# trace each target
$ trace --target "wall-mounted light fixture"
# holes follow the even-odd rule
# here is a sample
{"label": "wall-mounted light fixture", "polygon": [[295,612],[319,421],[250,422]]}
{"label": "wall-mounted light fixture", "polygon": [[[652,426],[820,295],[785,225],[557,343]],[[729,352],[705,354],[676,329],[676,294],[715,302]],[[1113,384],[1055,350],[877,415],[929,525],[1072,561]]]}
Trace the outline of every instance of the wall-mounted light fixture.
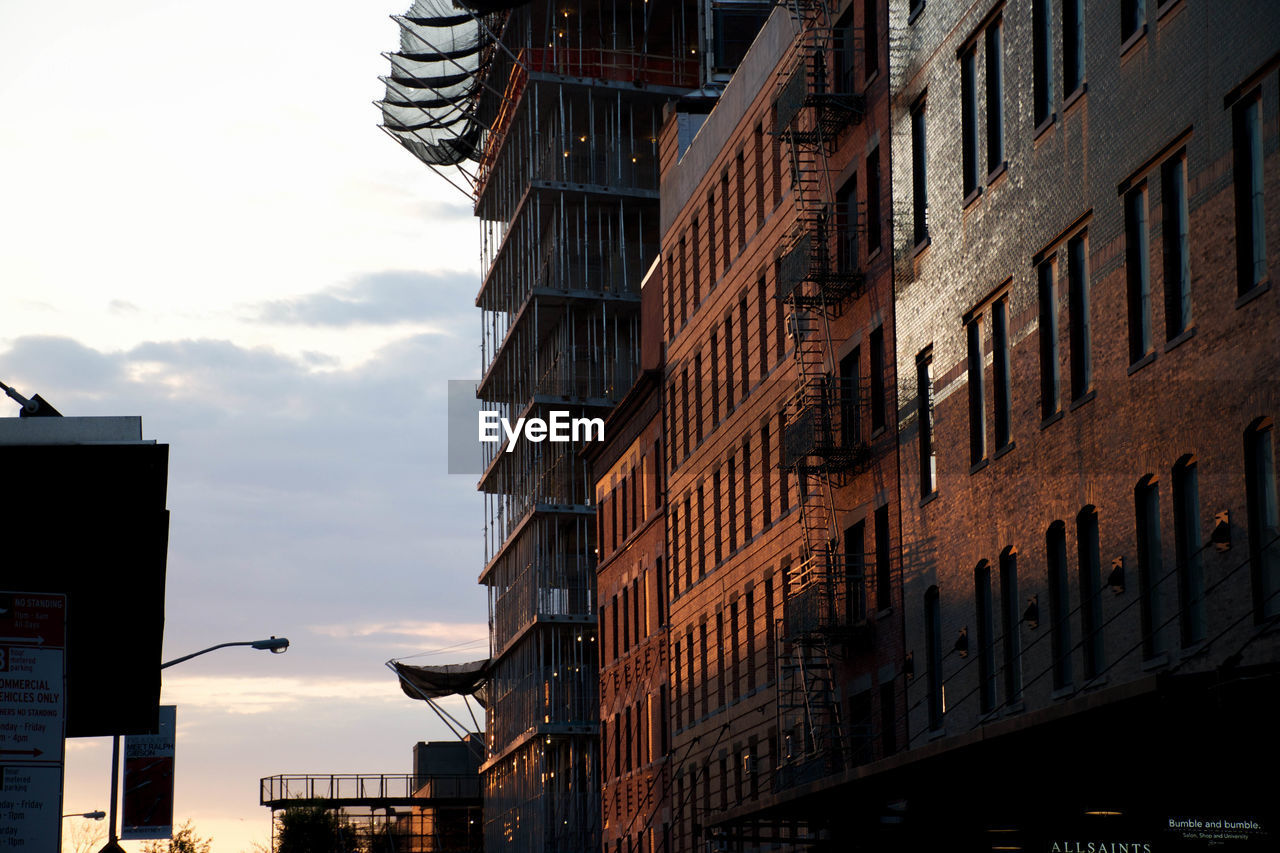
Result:
{"label": "wall-mounted light fixture", "polygon": [[1112,562],[1112,568],[1108,578],[1107,582],[1113,593],[1118,595],[1125,592],[1125,583],[1124,558],[1122,555],[1114,558]]}
{"label": "wall-mounted light fixture", "polygon": [[1222,552],[1230,551],[1231,545],[1231,531],[1229,510],[1224,510],[1215,514],[1214,519],[1215,524],[1211,534],[1210,539],[1217,551]]}
{"label": "wall-mounted light fixture", "polygon": [[1027,606],[1022,616],[1022,621],[1028,624],[1029,629],[1034,630],[1038,627],[1039,622],[1038,595],[1033,595],[1028,600]]}

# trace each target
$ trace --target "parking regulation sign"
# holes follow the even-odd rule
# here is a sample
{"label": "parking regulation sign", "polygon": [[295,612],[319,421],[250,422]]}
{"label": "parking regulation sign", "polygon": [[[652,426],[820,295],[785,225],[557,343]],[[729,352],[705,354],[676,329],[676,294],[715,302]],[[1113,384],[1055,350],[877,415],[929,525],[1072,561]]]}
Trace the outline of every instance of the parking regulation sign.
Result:
{"label": "parking regulation sign", "polygon": [[0,591],[0,815],[0,851],[58,850],[60,846],[65,715],[65,643],[66,595]]}

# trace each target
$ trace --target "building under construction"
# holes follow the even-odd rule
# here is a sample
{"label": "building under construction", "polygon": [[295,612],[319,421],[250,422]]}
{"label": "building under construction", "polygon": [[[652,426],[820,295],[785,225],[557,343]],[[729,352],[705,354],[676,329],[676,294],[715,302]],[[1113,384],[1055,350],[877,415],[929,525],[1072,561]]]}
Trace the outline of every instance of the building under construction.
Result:
{"label": "building under construction", "polygon": [[[658,256],[658,140],[663,104],[727,73],[749,44],[767,3],[541,2],[417,0],[406,14],[395,18],[403,32],[381,105],[386,133],[473,198],[481,229],[482,280],[476,302],[482,313],[479,395],[483,408],[514,420],[564,410],[574,417],[605,417],[639,374],[640,279]],[[598,657],[595,581],[595,507],[581,441],[488,445],[479,486],[485,495],[485,561],[479,581],[488,587],[491,639],[486,736],[488,755],[482,768],[487,849],[593,851],[600,847]]]}

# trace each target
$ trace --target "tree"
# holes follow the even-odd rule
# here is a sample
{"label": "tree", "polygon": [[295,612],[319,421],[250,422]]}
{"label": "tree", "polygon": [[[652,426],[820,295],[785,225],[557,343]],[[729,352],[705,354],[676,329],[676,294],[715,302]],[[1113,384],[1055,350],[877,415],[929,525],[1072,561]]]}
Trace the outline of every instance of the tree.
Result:
{"label": "tree", "polygon": [[98,821],[78,817],[65,821],[62,842],[63,853],[96,853],[103,845],[107,838],[107,829],[104,821]]}
{"label": "tree", "polygon": [[152,841],[143,846],[142,853],[211,853],[212,838],[202,839],[196,834],[191,820],[187,820],[172,836],[168,841]]}
{"label": "tree", "polygon": [[356,828],[340,814],[321,805],[297,805],[285,809],[276,817],[276,853],[360,853],[361,849]]}

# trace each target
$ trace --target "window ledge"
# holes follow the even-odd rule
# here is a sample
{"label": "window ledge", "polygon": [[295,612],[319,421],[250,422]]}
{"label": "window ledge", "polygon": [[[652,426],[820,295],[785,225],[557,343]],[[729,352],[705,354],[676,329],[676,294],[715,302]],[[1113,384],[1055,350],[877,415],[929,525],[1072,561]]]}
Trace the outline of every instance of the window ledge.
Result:
{"label": "window ledge", "polygon": [[878,79],[879,75],[879,68],[877,68],[864,78],[863,84],[864,94],[866,89],[870,87],[872,83]]}
{"label": "window ledge", "polygon": [[1131,376],[1156,360],[1157,353],[1153,350],[1132,363],[1127,367],[1127,374]]}
{"label": "window ledge", "polygon": [[992,459],[997,459],[1010,452],[1015,448],[1016,442],[1011,440],[1006,444],[996,450],[992,455]]}
{"label": "window ledge", "polygon": [[1120,45],[1120,53],[1122,60],[1140,43],[1143,41],[1147,31],[1147,25],[1144,23]]}
{"label": "window ledge", "polygon": [[1060,410],[1043,419],[1040,426],[1042,430],[1061,420],[1064,416],[1063,412]]}
{"label": "window ledge", "polygon": [[927,495],[921,498],[918,505],[922,508],[938,499],[939,493],[937,489],[936,489]]}
{"label": "window ledge", "polygon": [[929,730],[927,736],[930,741],[936,740],[945,737],[947,733],[944,727]]}
{"label": "window ledge", "polygon": [[1164,351],[1167,353],[1196,335],[1196,328],[1192,325],[1174,337],[1168,340],[1164,346]]}
{"label": "window ledge", "polygon": [[1002,160],[996,167],[989,172],[986,179],[988,186],[994,183],[997,179],[1006,174],[1008,168],[1008,164],[1007,160]]}
{"label": "window ledge", "polygon": [[1075,695],[1076,691],[1073,684],[1069,684],[1065,686],[1054,690],[1050,694],[1050,700],[1060,700],[1067,699]]}
{"label": "window ledge", "polygon": [[1234,305],[1235,308],[1239,309],[1269,290],[1271,281],[1267,279],[1255,285],[1248,291],[1239,296]]}
{"label": "window ledge", "polygon": [[888,427],[883,425],[873,429],[870,435],[870,439],[874,441],[878,439],[886,433]]}
{"label": "window ledge", "polygon": [[972,475],[977,473],[989,465],[989,459],[983,458],[971,465],[969,472]]}
{"label": "window ledge", "polygon": [[1057,114],[1052,112],[1035,127],[1033,135],[1034,142],[1038,143],[1041,138],[1053,127],[1057,119]]}
{"label": "window ledge", "polygon": [[931,237],[927,234],[913,246],[912,257],[915,258],[924,253],[928,249],[931,244]]}
{"label": "window ledge", "polygon": [[977,186],[962,200],[962,209],[966,210],[972,205],[981,197],[983,190],[982,186]]}
{"label": "window ledge", "polygon": [[1074,400],[1069,407],[1068,411],[1075,411],[1096,398],[1097,394],[1096,389],[1092,389]]}
{"label": "window ledge", "polygon": [[923,0],[910,14],[908,20],[908,25],[913,25],[923,12],[927,4]]}
{"label": "window ledge", "polygon": [[1157,13],[1156,17],[1158,21],[1163,19],[1174,10],[1182,8],[1185,5],[1179,0],[1171,0],[1171,2],[1163,2],[1163,0],[1158,0],[1157,5]]}
{"label": "window ledge", "polygon": [[1082,691],[1089,691],[1098,689],[1105,686],[1108,681],[1108,677],[1104,674],[1100,674],[1087,680],[1082,689]]}
{"label": "window ledge", "polygon": [[1087,91],[1087,82],[1082,82],[1074,91],[1065,98],[1062,107],[1064,115],[1069,110],[1078,102],[1082,100]]}
{"label": "window ledge", "polygon": [[1189,646],[1185,646],[1180,651],[1180,656],[1183,661],[1196,657],[1208,649],[1208,643],[1204,640],[1200,640]]}
{"label": "window ledge", "polygon": [[1153,671],[1164,667],[1168,665],[1168,657],[1167,653],[1161,653],[1153,657],[1142,662],[1141,667],[1142,671]]}

